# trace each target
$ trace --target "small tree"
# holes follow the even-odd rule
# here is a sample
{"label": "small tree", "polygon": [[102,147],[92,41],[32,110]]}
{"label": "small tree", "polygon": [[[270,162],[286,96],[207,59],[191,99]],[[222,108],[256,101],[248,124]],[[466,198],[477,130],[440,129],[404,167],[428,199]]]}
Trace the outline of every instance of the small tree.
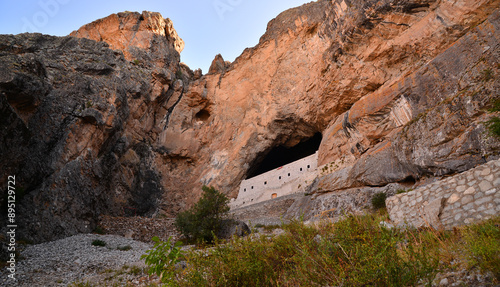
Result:
{"label": "small tree", "polygon": [[227,214],[230,208],[228,207],[229,200],[226,196],[212,187],[202,186],[203,193],[202,196],[198,202],[190,209],[181,213],[176,217],[175,224],[176,228],[189,240],[198,241],[212,242],[216,233],[221,229],[222,220]]}

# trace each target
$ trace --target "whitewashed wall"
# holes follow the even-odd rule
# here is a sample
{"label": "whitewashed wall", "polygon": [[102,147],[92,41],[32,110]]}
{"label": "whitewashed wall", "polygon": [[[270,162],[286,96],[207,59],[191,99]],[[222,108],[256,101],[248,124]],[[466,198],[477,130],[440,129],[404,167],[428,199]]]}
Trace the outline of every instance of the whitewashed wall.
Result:
{"label": "whitewashed wall", "polygon": [[317,175],[317,166],[318,152],[314,154],[273,170],[243,181],[240,185],[238,197],[230,203],[231,208],[241,207],[272,199],[274,197],[278,197],[290,194],[299,191],[300,187],[305,185],[308,180],[309,184]]}

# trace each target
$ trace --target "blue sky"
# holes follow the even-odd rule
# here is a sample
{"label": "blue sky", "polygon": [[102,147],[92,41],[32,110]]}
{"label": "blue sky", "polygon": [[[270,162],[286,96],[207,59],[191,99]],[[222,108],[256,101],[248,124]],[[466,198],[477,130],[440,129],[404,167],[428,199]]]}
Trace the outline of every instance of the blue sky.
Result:
{"label": "blue sky", "polygon": [[245,48],[255,46],[265,31],[268,22],[284,10],[310,2],[311,0],[200,0],[122,0],[118,1],[90,0],[0,0],[0,34],[16,34],[24,32],[38,32],[46,34],[61,36],[67,35],[85,24],[114,13],[125,11],[136,11],[141,12],[145,10],[159,12],[166,18],[172,19],[175,28],[185,43],[185,47],[180,59],[192,69],[201,68],[205,74],[211,62],[217,53],[221,53],[225,60],[233,61]]}

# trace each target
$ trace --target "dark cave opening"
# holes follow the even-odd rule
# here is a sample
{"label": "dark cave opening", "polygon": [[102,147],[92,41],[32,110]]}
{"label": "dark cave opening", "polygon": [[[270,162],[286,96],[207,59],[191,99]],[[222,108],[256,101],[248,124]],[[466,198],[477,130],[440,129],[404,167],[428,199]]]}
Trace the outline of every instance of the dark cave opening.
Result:
{"label": "dark cave opening", "polygon": [[198,120],[205,121],[209,119],[210,117],[210,112],[205,109],[203,109],[199,111],[195,116],[196,119]]}
{"label": "dark cave opening", "polygon": [[400,184],[404,186],[411,187],[415,185],[417,181],[412,175],[407,176],[406,178],[399,182]]}
{"label": "dark cave opening", "polygon": [[247,175],[247,179],[261,174],[290,163],[313,154],[318,150],[322,139],[322,134],[318,132],[312,137],[305,140],[294,146],[289,148],[282,146],[278,146],[273,148],[266,154],[262,156],[258,156],[249,170]]}

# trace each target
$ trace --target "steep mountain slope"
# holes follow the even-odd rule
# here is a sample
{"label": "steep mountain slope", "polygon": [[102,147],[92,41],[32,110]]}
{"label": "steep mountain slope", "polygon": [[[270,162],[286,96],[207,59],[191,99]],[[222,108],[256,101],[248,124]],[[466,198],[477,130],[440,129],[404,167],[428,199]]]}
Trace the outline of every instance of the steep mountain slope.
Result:
{"label": "steep mountain slope", "polygon": [[10,174],[15,174],[25,194],[20,207],[23,235],[38,242],[94,229],[99,215],[150,215],[160,213],[172,216],[197,200],[202,184],[213,185],[232,197],[236,196],[239,183],[253,172],[275,146],[293,147],[320,132],[323,136],[319,151],[319,164],[328,164],[323,175],[308,189],[322,192],[364,186],[377,186],[464,171],[491,158],[498,158],[500,143],[485,133],[483,123],[489,116],[485,110],[492,99],[498,98],[500,0],[473,1],[403,0],[355,1],[337,0],[313,2],[284,12],[270,22],[258,45],[245,50],[233,63],[225,62],[221,56],[217,56],[208,74],[202,76],[178,62],[182,44],[170,21],[157,13],[120,13],[87,25],[71,34],[85,39],[27,34],[0,37],[0,97],[2,145],[0,150],[1,168]]}

